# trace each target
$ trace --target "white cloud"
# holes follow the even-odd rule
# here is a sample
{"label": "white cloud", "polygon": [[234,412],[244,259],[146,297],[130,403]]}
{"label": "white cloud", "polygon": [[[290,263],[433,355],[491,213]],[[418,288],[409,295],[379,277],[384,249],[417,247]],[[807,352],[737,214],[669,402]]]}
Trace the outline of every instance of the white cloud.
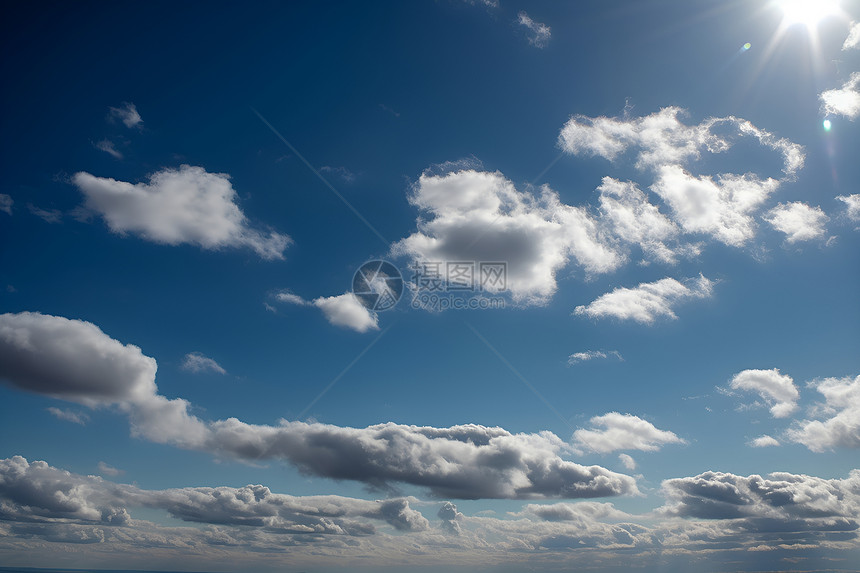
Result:
{"label": "white cloud", "polygon": [[123,159],[123,154],[117,150],[113,142],[107,139],[104,139],[100,141],[93,144],[98,149],[107,153],[117,159]]}
{"label": "white cloud", "polygon": [[818,406],[817,411],[827,417],[822,420],[802,420],[787,432],[790,440],[807,446],[811,451],[820,452],[840,447],[855,449],[860,448],[860,376],[853,378],[830,378],[810,383],[810,385],[825,397],[825,403]]}
{"label": "white cloud", "polygon": [[181,367],[183,369],[192,372],[197,373],[209,371],[224,375],[227,373],[225,369],[219,365],[216,361],[198,352],[192,352],[185,355]]}
{"label": "white cloud", "polygon": [[606,351],[598,350],[589,350],[587,351],[574,353],[569,356],[568,361],[568,365],[574,365],[579,363],[596,359],[605,359],[612,356],[623,362],[623,358],[617,350]]}
{"label": "white cloud", "polygon": [[86,198],[86,207],[102,215],[112,231],[121,234],[132,233],[153,242],[172,245],[187,243],[210,249],[229,247],[250,247],[265,259],[282,259],[284,250],[291,241],[288,236],[274,232],[265,234],[248,226],[247,218],[235,203],[237,194],[226,174],[208,173],[203,168],[183,165],[177,170],[168,168],[150,175],[150,182],[133,184],[108,178],[100,178],[81,171],[71,178]]}
{"label": "white cloud", "polygon": [[459,261],[507,263],[507,288],[516,302],[524,304],[542,304],[556,291],[555,274],[573,258],[589,274],[605,273],[615,269],[623,262],[623,258],[586,209],[561,203],[557,193],[544,185],[537,196],[530,191],[519,191],[501,174],[465,169],[441,175],[422,174],[408,199],[425,214],[418,221],[418,231],[394,245],[393,253],[411,256],[415,264],[440,262]]}
{"label": "white cloud", "polygon": [[776,418],[783,418],[788,416],[797,409],[797,401],[799,397],[799,393],[790,376],[781,374],[777,368],[767,370],[749,369],[736,374],[730,382],[730,387],[735,390],[743,390],[755,392],[769,405],[772,416]]}
{"label": "white cloud", "polygon": [[860,194],[853,194],[846,196],[837,196],[836,199],[846,204],[846,215],[852,222],[860,222]]}
{"label": "white cloud", "polygon": [[852,120],[856,118],[860,112],[860,93],[857,88],[860,83],[860,72],[853,72],[849,80],[839,89],[828,90],[820,94],[820,98],[823,104],[824,113],[842,115]]}
{"label": "white cloud", "polygon": [[591,418],[590,423],[593,429],[579,429],[574,432],[573,436],[576,446],[588,451],[600,453],[607,453],[620,450],[658,451],[663,445],[676,443],[680,444],[687,443],[671,431],[659,430],[649,422],[631,414],[621,414],[617,412],[611,412],[604,415]]}
{"label": "white cloud", "polygon": [[128,415],[133,436],[225,457],[251,461],[278,459],[288,461],[307,473],[327,478],[355,480],[377,488],[404,483],[426,488],[436,496],[454,498],[586,498],[638,493],[634,478],[596,466],[584,466],[561,458],[570,449],[564,441],[550,432],[513,434],[501,428],[467,425],[444,428],[409,426],[390,423],[358,428],[281,420],[278,426],[248,424],[234,418],[206,423],[189,413],[190,403],[180,398],[169,399],[157,393],[155,360],[143,355],[139,348],[113,340],[91,323],[35,313],[0,314],[0,379],[22,389],[95,407],[113,405]]}
{"label": "white cloud", "polygon": [[668,277],[652,283],[642,283],[633,288],[620,287],[599,297],[587,305],[576,307],[574,313],[594,318],[614,317],[620,320],[632,320],[649,325],[661,317],[676,319],[673,307],[683,300],[693,298],[710,298],[714,282],[701,275],[697,278],[688,279],[683,283]]}
{"label": "white cloud", "polygon": [[310,302],[295,294],[288,291],[282,291],[274,294],[274,299],[280,302],[301,306],[311,305]]}
{"label": "white cloud", "polygon": [[115,477],[120,475],[124,475],[125,471],[116,468],[109,465],[103,461],[98,462],[98,469],[101,474],[110,476]]}
{"label": "white cloud", "polygon": [[844,42],[842,48],[844,50],[846,50],[860,46],[860,22],[852,22],[850,27],[849,33]]}
{"label": "white cloud", "polygon": [[549,26],[535,21],[525,12],[521,11],[518,15],[518,23],[530,32],[528,39],[529,43],[538,48],[545,48],[548,44],[551,38],[551,30]]}
{"label": "white cloud", "polygon": [[351,329],[361,333],[371,330],[378,330],[378,315],[367,308],[352,292],[330,297],[321,297],[313,300],[312,304],[321,310],[331,324]]}
{"label": "white cloud", "polygon": [[13,199],[9,195],[5,194],[0,194],[0,211],[4,212],[11,216],[12,214],[12,207],[14,203]]}
{"label": "white cloud", "polygon": [[619,456],[619,460],[625,468],[631,471],[636,469],[637,465],[634,459],[631,455],[622,452]]}
{"label": "white cloud", "polygon": [[786,242],[790,244],[800,241],[822,238],[826,232],[826,223],[830,220],[819,207],[812,207],[800,202],[781,203],[767,212],[762,218],[777,230],[787,235]]}
{"label": "white cloud", "polygon": [[112,120],[119,120],[128,128],[140,127],[143,121],[134,103],[124,102],[120,108],[112,107],[109,108],[110,113],[108,117]]}
{"label": "white cloud", "polygon": [[750,441],[749,444],[750,447],[758,448],[779,446],[780,442],[775,438],[769,435],[763,435]]}
{"label": "white cloud", "polygon": [[81,425],[85,425],[89,421],[89,416],[81,412],[77,412],[69,409],[62,409],[54,407],[48,407],[46,410],[58,419]]}

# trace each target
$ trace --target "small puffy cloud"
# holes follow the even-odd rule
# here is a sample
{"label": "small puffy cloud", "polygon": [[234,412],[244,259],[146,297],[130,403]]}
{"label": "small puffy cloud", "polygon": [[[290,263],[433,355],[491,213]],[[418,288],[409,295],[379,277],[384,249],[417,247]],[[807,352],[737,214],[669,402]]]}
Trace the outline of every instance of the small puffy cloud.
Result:
{"label": "small puffy cloud", "polygon": [[164,169],[150,176],[150,182],[133,184],[108,178],[97,177],[85,172],[76,173],[71,180],[86,197],[86,208],[101,215],[113,232],[123,235],[131,233],[157,243],[172,245],[187,243],[211,250],[229,247],[250,247],[263,259],[282,259],[284,250],[292,240],[288,236],[274,232],[264,233],[250,227],[246,217],[235,202],[237,195],[227,174],[208,173],[203,168],[183,165],[178,169]]}
{"label": "small puffy cloud", "polygon": [[143,121],[134,103],[124,102],[121,107],[109,107],[109,118],[113,121],[119,120],[128,128],[132,128],[141,126]]}
{"label": "small puffy cloud", "polygon": [[846,50],[860,46],[860,22],[852,22],[851,25],[850,31],[843,44],[842,49]]}
{"label": "small puffy cloud", "polygon": [[757,393],[770,407],[771,414],[776,418],[783,418],[788,416],[797,409],[797,401],[799,397],[799,393],[791,377],[780,373],[777,368],[767,370],[752,369],[745,370],[735,375],[730,382],[730,388],[734,390],[743,390]]}
{"label": "small puffy cloud", "polygon": [[570,355],[568,359],[568,364],[572,365],[596,359],[605,359],[612,356],[623,362],[623,358],[617,350],[606,351],[598,350],[587,350],[589,351],[578,352]]}
{"label": "small puffy cloud", "polygon": [[599,297],[587,305],[576,307],[574,313],[592,318],[614,317],[620,320],[631,320],[645,324],[651,324],[659,318],[677,319],[672,308],[685,299],[698,298],[710,298],[714,282],[701,275],[697,278],[687,279],[684,283],[672,278],[666,278],[650,283],[642,283],[633,288],[620,287]]}
{"label": "small puffy cloud", "polygon": [[39,208],[32,204],[28,204],[29,211],[34,215],[51,224],[56,224],[61,222],[63,216],[62,212],[56,209],[47,210]]}
{"label": "small puffy cloud", "polygon": [[824,113],[842,115],[852,120],[856,118],[860,112],[860,91],[858,91],[858,85],[860,85],[860,72],[853,72],[847,82],[839,89],[828,90],[820,94]]}
{"label": "small puffy cloud", "polygon": [[104,139],[100,141],[93,144],[98,149],[107,153],[117,159],[123,159],[123,154],[115,148],[115,144],[111,141],[107,139]]}
{"label": "small puffy cloud", "polygon": [[0,194],[0,211],[4,212],[11,216],[12,214],[12,207],[14,203],[13,199],[9,195],[5,194]]}
{"label": "small puffy cloud", "polygon": [[279,302],[301,306],[305,306],[312,304],[310,302],[295,294],[291,292],[287,291],[282,291],[274,294],[274,299]]}
{"label": "small puffy cloud", "polygon": [[330,297],[321,297],[313,300],[312,304],[321,310],[329,322],[334,325],[351,329],[361,333],[371,330],[378,330],[378,315],[367,308],[352,292]]}
{"label": "small puffy cloud", "polygon": [[54,407],[48,407],[46,410],[55,417],[60,420],[66,421],[81,425],[85,425],[89,421],[89,416],[82,412],[78,412],[68,409],[62,409]]}
{"label": "small puffy cloud", "polygon": [[622,452],[619,456],[619,460],[625,468],[631,471],[636,469],[637,465],[634,459],[631,455]]}
{"label": "small puffy cloud", "polygon": [[103,461],[98,462],[98,469],[101,474],[113,477],[122,475],[126,472],[116,468],[109,465]]}
{"label": "small puffy cloud", "polygon": [[826,223],[830,220],[820,207],[812,207],[800,202],[781,203],[766,213],[763,217],[773,228],[787,235],[786,242],[790,244],[800,241],[822,238],[826,232]]}
{"label": "small puffy cloud", "polygon": [[540,304],[546,302],[556,290],[556,273],[573,258],[588,274],[606,273],[615,269],[624,261],[596,220],[583,208],[563,204],[555,191],[544,185],[538,194],[529,191],[520,191],[499,172],[485,172],[472,169],[459,169],[439,176],[425,172],[413,186],[409,201],[424,213],[418,220],[418,231],[394,244],[393,253],[409,255],[415,264],[441,262],[443,270],[446,262],[505,262],[507,266],[507,288],[516,302],[524,304]]}
{"label": "small puffy cloud", "polygon": [[836,199],[844,203],[846,207],[846,215],[848,219],[854,222],[860,222],[860,194],[854,194],[846,196],[837,196]]}
{"label": "small puffy cloud", "polygon": [[749,444],[750,447],[758,448],[779,446],[780,442],[775,438],[769,435],[763,435],[750,441]]}
{"label": "small puffy cloud", "polygon": [[198,352],[192,352],[185,355],[181,367],[183,369],[194,373],[209,372],[213,372],[219,374],[227,374],[226,370],[222,367],[214,360]]}
{"label": "small puffy cloud", "polygon": [[658,451],[663,445],[677,443],[682,444],[687,443],[671,431],[659,430],[649,422],[631,414],[621,414],[617,412],[611,412],[604,415],[591,418],[590,423],[593,429],[579,429],[574,432],[573,437],[576,446],[584,450],[600,453],[607,453],[620,450]]}
{"label": "small puffy cloud", "polygon": [[538,48],[545,48],[548,44],[551,38],[551,30],[548,25],[534,21],[525,11],[519,12],[517,22],[528,31],[528,39],[529,43]]}
{"label": "small puffy cloud", "polygon": [[815,409],[825,419],[817,420],[804,420],[797,423],[788,432],[788,436],[791,441],[805,445],[811,450],[817,452],[832,450],[838,447],[853,449],[860,449],[860,376],[853,378],[830,378],[812,382],[808,384],[824,396],[825,402]]}

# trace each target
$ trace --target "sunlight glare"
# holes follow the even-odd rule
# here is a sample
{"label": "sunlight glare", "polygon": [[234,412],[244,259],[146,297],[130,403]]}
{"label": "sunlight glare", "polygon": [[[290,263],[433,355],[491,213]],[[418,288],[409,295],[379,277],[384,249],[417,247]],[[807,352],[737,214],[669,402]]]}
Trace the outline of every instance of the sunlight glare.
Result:
{"label": "sunlight glare", "polygon": [[839,12],[839,3],[835,0],[781,0],[779,4],[783,12],[784,20],[787,25],[798,24],[802,24],[810,28],[815,26],[823,19],[828,16],[833,15]]}

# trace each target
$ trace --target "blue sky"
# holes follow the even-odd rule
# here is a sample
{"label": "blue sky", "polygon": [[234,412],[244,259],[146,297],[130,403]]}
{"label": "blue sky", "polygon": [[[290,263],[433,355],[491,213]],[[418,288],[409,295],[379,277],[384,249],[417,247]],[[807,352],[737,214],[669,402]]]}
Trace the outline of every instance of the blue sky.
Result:
{"label": "blue sky", "polygon": [[[538,570],[651,571],[852,570],[860,557],[860,266],[860,135],[860,6],[855,2],[754,1],[533,2],[439,0],[407,3],[143,3],[31,4],[8,9],[3,22],[2,163],[0,219],[0,561],[13,566],[209,571],[501,571]],[[394,309],[372,308],[352,293],[354,273],[374,259],[392,262],[407,284]],[[463,291],[444,275],[436,292],[418,284],[415,272],[503,262],[505,283]],[[392,283],[381,279],[371,292],[384,294]]]}

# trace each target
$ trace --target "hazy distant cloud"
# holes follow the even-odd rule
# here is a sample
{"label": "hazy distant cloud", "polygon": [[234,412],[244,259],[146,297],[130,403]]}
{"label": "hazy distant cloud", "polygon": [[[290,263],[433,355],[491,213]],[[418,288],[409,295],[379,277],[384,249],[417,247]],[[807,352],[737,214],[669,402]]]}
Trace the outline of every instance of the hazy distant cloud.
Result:
{"label": "hazy distant cloud", "polygon": [[68,409],[62,409],[54,407],[48,407],[46,410],[58,419],[81,425],[85,425],[88,422],[89,418],[85,413],[75,411]]}
{"label": "hazy distant cloud", "polygon": [[335,174],[346,183],[354,183],[357,177],[356,174],[351,171],[345,167],[341,166],[334,167],[326,165],[321,167],[320,170],[322,172]]}
{"label": "hazy distant cloud", "polygon": [[860,85],[860,72],[853,72],[847,82],[839,89],[828,90],[820,94],[820,98],[823,104],[824,113],[842,115],[852,120],[856,118],[860,112],[860,91],[858,91],[858,85]]}
{"label": "hazy distant cloud", "polygon": [[494,9],[499,7],[499,0],[463,0],[465,3],[473,5],[480,5],[484,6],[488,8],[492,8]]}
{"label": "hazy distant cloud", "polygon": [[265,259],[283,259],[283,250],[292,242],[288,236],[274,232],[264,233],[250,227],[246,217],[235,202],[237,195],[227,174],[208,173],[203,168],[183,165],[178,169],[166,168],[150,176],[150,182],[133,184],[108,178],[97,177],[84,172],[75,173],[72,180],[85,196],[87,208],[103,216],[111,231],[122,235],[132,233],[153,242],[171,245],[186,243],[193,244],[205,249],[218,249],[226,247],[250,247]]}
{"label": "hazy distant cloud", "polygon": [[799,398],[799,393],[791,377],[780,373],[777,368],[767,370],[761,370],[753,369],[745,370],[735,375],[730,382],[730,388],[734,390],[744,390],[757,393],[770,407],[771,414],[776,418],[783,418],[788,416],[797,409],[797,402]]}
{"label": "hazy distant cloud", "polygon": [[663,445],[676,443],[680,444],[687,443],[672,432],[658,429],[649,422],[631,414],[621,414],[617,412],[611,412],[604,415],[591,418],[590,423],[593,429],[579,429],[574,432],[573,437],[576,446],[586,451],[591,451],[599,453],[607,453],[620,450],[658,451]]}
{"label": "hazy distant cloud", "polygon": [[852,222],[860,222],[860,194],[853,194],[846,196],[837,196],[836,199],[846,204],[846,215]]}
{"label": "hazy distant cloud", "polygon": [[599,297],[587,305],[575,307],[575,314],[596,318],[612,317],[621,320],[632,320],[645,324],[651,324],[658,318],[677,319],[673,308],[683,300],[694,298],[709,298],[712,294],[713,282],[701,275],[697,278],[688,279],[683,283],[668,277],[652,283],[642,283],[633,288],[620,287]]}
{"label": "hazy distant cloud", "polygon": [[574,365],[579,363],[596,359],[605,359],[612,356],[623,362],[623,358],[617,350],[606,351],[598,350],[589,350],[587,351],[574,353],[569,356],[568,361],[568,365]]}
{"label": "hazy distant cloud", "polygon": [[371,330],[378,330],[378,315],[367,308],[353,293],[349,292],[341,295],[329,297],[321,297],[313,300],[312,304],[321,310],[331,324],[351,329],[361,333]]}
{"label": "hazy distant cloud", "polygon": [[787,235],[786,242],[790,244],[800,241],[822,238],[826,232],[826,223],[830,220],[820,207],[812,207],[800,202],[781,203],[766,213],[762,218],[777,230]]}
{"label": "hazy distant cloud", "polygon": [[125,471],[113,467],[102,461],[98,462],[98,469],[101,474],[113,477],[124,475]]}
{"label": "hazy distant cloud", "polygon": [[843,44],[842,49],[846,50],[860,46],[860,22],[852,22],[850,30],[848,35],[846,39]]}
{"label": "hazy distant cloud", "polygon": [[28,210],[34,215],[51,224],[56,224],[62,222],[63,214],[62,212],[56,209],[46,210],[38,207],[32,204],[28,204]]}
{"label": "hazy distant cloud", "polygon": [[460,261],[486,262],[505,261],[507,265],[507,287],[515,302],[523,304],[544,304],[556,290],[556,273],[573,258],[588,274],[606,273],[615,269],[624,261],[612,242],[586,208],[567,205],[561,202],[558,194],[547,186],[520,191],[499,172],[489,172],[453,167],[457,170],[438,175],[425,172],[413,186],[409,198],[410,203],[421,210],[417,232],[393,245],[393,253],[409,255],[414,263],[443,262]]}
{"label": "hazy distant cloud", "polygon": [[763,435],[750,441],[749,444],[750,446],[755,448],[770,447],[779,446],[780,442],[775,438],[769,435]]}
{"label": "hazy distant cloud", "polygon": [[198,352],[192,352],[185,355],[181,367],[183,369],[195,373],[199,373],[208,371],[223,375],[227,373],[225,369],[219,365],[216,361]]}
{"label": "hazy distant cloud", "polygon": [[287,460],[309,474],[336,479],[351,479],[379,488],[404,483],[427,488],[434,496],[454,498],[588,498],[638,493],[634,478],[596,466],[584,466],[561,458],[570,448],[553,433],[513,434],[503,429],[472,425],[443,428],[409,426],[390,423],[362,428],[340,427],[326,424],[282,421],[276,426],[248,424],[234,418],[206,423],[189,412],[190,403],[180,398],[170,400],[157,393],[155,360],[143,355],[139,348],[113,340],[91,323],[35,313],[0,314],[0,378],[21,389],[77,402],[92,407],[114,405],[128,414],[133,435],[153,441],[241,460],[256,461],[275,459]]}
{"label": "hazy distant cloud", "polygon": [[630,454],[622,453],[618,455],[619,460],[625,468],[631,471],[636,469],[637,465],[634,459]]}
{"label": "hazy distant cloud", "polygon": [[5,194],[0,194],[0,211],[4,212],[11,216],[12,214],[12,207],[14,203],[13,199],[9,195]]}
{"label": "hazy distant cloud", "polygon": [[123,159],[123,154],[117,150],[113,142],[107,139],[103,139],[93,144],[96,148],[109,154],[117,159]]}
{"label": "hazy distant cloud", "polygon": [[518,23],[529,31],[528,38],[529,43],[538,48],[543,48],[547,46],[551,38],[551,31],[550,27],[542,23],[536,22],[523,11],[518,13]]}
{"label": "hazy distant cloud", "polygon": [[820,452],[840,447],[854,449],[860,448],[860,377],[829,378],[812,382],[808,385],[815,389],[824,396],[825,402],[814,409],[824,420],[804,420],[797,423],[788,432],[789,439],[794,442],[803,444],[813,451]]}
{"label": "hazy distant cloud", "polygon": [[112,121],[117,120],[121,121],[127,128],[139,127],[143,121],[134,103],[124,102],[120,108],[112,107],[109,108],[109,117]]}

